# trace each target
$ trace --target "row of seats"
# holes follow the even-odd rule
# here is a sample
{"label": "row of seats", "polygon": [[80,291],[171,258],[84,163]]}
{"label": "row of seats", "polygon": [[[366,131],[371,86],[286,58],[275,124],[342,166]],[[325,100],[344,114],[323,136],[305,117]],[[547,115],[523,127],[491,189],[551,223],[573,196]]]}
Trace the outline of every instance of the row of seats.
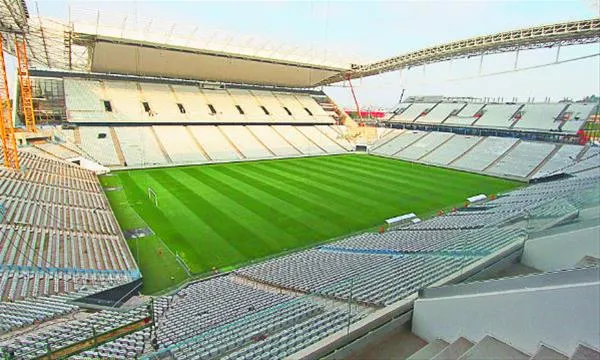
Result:
{"label": "row of seats", "polygon": [[395,122],[433,124],[441,124],[455,126],[470,126],[490,128],[510,128],[524,130],[551,131],[560,131],[574,133],[581,129],[585,122],[598,106],[594,103],[510,103],[502,104],[494,103],[430,102],[402,104],[387,121]]}
{"label": "row of seats", "polygon": [[113,285],[131,281],[139,276],[137,266],[121,232],[119,225],[109,206],[98,180],[94,173],[57,158],[53,159],[19,151],[23,166],[19,172],[0,168],[0,201],[3,211],[0,221],[0,264],[1,294],[3,300],[24,299],[74,291],[82,286]]}
{"label": "row of seats", "polygon": [[21,225],[12,225],[0,224],[0,264],[5,265],[85,269],[108,270],[135,270],[135,264],[129,252],[120,237],[115,235],[92,234]]}
{"label": "row of seats", "polygon": [[[228,161],[248,159],[261,159],[279,156],[319,155],[331,153],[340,153],[352,150],[352,145],[342,137],[342,130],[326,125],[293,126],[289,125],[230,125],[226,126],[204,125],[155,125],[153,126],[134,126],[122,127],[82,126],[75,130],[62,131],[63,133],[78,132],[82,148],[101,164],[108,166],[139,166],[198,163],[214,161]],[[75,140],[76,136],[67,133],[67,138]]]}
{"label": "row of seats", "polygon": [[[4,301],[0,302],[0,334],[8,332],[34,324],[39,323],[67,315],[78,311],[79,307],[70,303],[72,300],[98,292],[106,289],[110,284],[85,285],[77,284],[77,288],[70,287],[68,292],[59,295],[52,291],[39,295],[44,295],[37,298],[26,299],[8,302]],[[4,286],[8,285],[5,281],[5,274],[3,274],[0,283]],[[6,344],[0,344],[0,354],[2,354],[3,349]]]}
{"label": "row of seats", "polygon": [[394,130],[391,134],[381,139],[371,147],[370,152],[377,155],[390,156],[411,161],[417,161],[464,170],[488,173],[495,175],[523,178],[532,178],[553,173],[560,169],[577,162],[580,154],[584,154],[586,147],[578,145],[564,145],[520,140],[516,138],[486,137],[470,136],[441,132],[433,132]]}
{"label": "row of seats", "polygon": [[227,123],[275,123],[279,122],[324,123],[331,123],[332,119],[310,94],[262,91],[238,89],[209,89],[191,85],[175,85],[151,83],[142,83],[106,80],[90,80],[66,78],[64,82],[65,100],[69,121],[80,123],[89,122],[112,122],[125,123],[129,122],[180,123],[184,122]]}
{"label": "row of seats", "polygon": [[[67,322],[58,326],[54,326],[47,330],[43,330],[27,337],[20,337],[11,341],[7,344],[3,344],[3,354],[13,354],[15,358],[24,359],[35,359],[48,353],[48,349],[59,349],[78,342],[91,338],[97,334],[101,334],[108,331],[143,319],[148,315],[144,306],[125,311],[115,311],[105,310],[92,314],[84,319]],[[123,359],[132,359],[143,352],[145,339],[149,337],[148,331],[142,331],[126,339],[122,338],[104,345],[96,350],[83,354],[86,357],[98,354],[104,357]]]}
{"label": "row of seats", "polygon": [[161,297],[155,300],[155,315],[158,323],[156,338],[159,350],[156,355],[163,356],[170,355],[179,359],[211,359],[222,358],[227,359],[282,358],[323,338],[360,319],[366,314],[362,311],[355,310],[349,315],[345,303],[342,310],[326,306],[310,298],[280,293],[275,289],[263,289],[246,283],[236,276],[228,275],[191,284],[173,296]]}
{"label": "row of seats", "polygon": [[119,225],[110,210],[80,208],[73,206],[55,204],[51,202],[31,201],[20,198],[13,198],[0,195],[0,200],[6,209],[6,213],[0,224],[27,224],[36,227],[42,227],[50,229],[60,229],[85,233],[104,234],[111,234],[116,235],[120,233]]}
{"label": "row of seats", "polygon": [[109,206],[103,194],[62,187],[55,187],[40,183],[28,182],[23,179],[2,177],[0,180],[0,192],[3,196],[33,201],[46,202],[63,205],[69,205],[82,208],[109,210]]}
{"label": "row of seats", "polygon": [[163,318],[159,320],[160,326],[157,332],[159,346],[166,347],[203,331],[217,324],[223,325],[242,317],[283,302],[291,300],[288,296],[266,292],[232,282],[229,278],[222,277],[206,282],[201,282],[187,287],[178,294],[179,298],[171,304],[169,311],[165,313]]}

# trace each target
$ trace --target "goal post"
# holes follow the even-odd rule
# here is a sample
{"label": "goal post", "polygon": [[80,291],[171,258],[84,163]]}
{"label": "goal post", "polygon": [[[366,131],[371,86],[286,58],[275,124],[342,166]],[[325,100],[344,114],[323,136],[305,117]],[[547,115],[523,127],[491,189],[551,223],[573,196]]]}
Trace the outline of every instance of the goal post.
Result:
{"label": "goal post", "polygon": [[154,203],[155,206],[158,207],[158,197],[156,193],[152,188],[148,187],[147,191],[149,200]]}

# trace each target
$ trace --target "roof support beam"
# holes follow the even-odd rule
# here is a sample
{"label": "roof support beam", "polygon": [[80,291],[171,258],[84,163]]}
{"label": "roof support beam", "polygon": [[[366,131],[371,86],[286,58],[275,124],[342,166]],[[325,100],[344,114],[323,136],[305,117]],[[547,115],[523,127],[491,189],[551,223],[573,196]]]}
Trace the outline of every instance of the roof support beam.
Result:
{"label": "roof support beam", "polygon": [[353,65],[352,70],[334,76],[322,81],[319,85],[329,84],[342,81],[347,78],[356,78],[370,76],[405,68],[454,59],[498,53],[546,47],[561,46],[590,43],[600,41],[600,18],[552,24],[510,31],[477,37],[426,48],[402,55],[365,65]]}

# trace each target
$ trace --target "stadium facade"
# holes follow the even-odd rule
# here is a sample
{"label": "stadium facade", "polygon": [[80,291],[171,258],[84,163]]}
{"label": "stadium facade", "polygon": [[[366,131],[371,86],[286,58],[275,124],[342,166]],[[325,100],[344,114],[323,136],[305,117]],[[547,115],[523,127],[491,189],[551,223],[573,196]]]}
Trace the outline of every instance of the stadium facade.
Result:
{"label": "stadium facade", "polygon": [[[404,103],[373,127],[355,123],[317,86],[483,51],[490,53],[557,44],[565,45],[598,41],[599,19],[535,27],[457,42],[368,65],[320,62],[298,57],[200,47],[193,39],[170,36],[149,39],[138,31],[30,18],[24,1],[1,5],[3,40],[14,54],[12,35],[24,36],[30,50],[32,97],[37,132],[20,130],[26,115],[20,105],[22,90],[13,95],[20,170],[0,166],[0,353],[7,358],[71,358],[296,359],[330,358],[490,359],[599,358],[599,269],[600,149],[594,142],[599,103],[527,103],[462,99],[428,99]],[[111,194],[126,191],[113,181],[117,171],[295,158],[312,158],[361,152],[363,157],[378,157],[522,182],[518,189],[475,197],[445,213],[418,219],[414,214],[376,232],[365,231],[228,269],[218,269],[195,279],[184,254],[161,245],[158,255],[169,252],[187,273],[186,282],[157,294],[139,294],[146,279],[140,260],[138,240],[154,235],[149,227],[124,232],[125,206],[110,202]],[[154,213],[163,199],[147,186],[138,207]],[[403,174],[358,161],[355,165],[379,180]],[[318,173],[311,165],[295,165]],[[333,188],[347,186],[342,178]],[[360,209],[346,217],[360,217]]]}

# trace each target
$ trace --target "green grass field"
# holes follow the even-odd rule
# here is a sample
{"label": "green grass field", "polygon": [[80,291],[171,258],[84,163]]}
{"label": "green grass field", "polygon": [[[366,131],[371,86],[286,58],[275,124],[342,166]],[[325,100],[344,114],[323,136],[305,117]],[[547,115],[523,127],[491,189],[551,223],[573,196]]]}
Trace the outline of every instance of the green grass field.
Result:
{"label": "green grass field", "polygon": [[[101,177],[102,186],[122,186],[124,191],[109,191],[107,195],[123,230],[149,226],[156,235],[129,241],[129,245],[143,273],[145,293],[154,293],[177,284],[188,276],[171,252],[177,253],[185,262],[191,271],[198,274],[238,266],[252,260],[303,247],[361,230],[371,229],[382,224],[385,219],[410,212],[422,217],[430,216],[439,210],[462,204],[465,198],[474,194],[503,192],[521,185],[517,182],[367,155],[342,155],[334,156],[248,162],[113,172],[112,176]],[[148,187],[157,193],[158,208],[148,198],[147,191]]]}

